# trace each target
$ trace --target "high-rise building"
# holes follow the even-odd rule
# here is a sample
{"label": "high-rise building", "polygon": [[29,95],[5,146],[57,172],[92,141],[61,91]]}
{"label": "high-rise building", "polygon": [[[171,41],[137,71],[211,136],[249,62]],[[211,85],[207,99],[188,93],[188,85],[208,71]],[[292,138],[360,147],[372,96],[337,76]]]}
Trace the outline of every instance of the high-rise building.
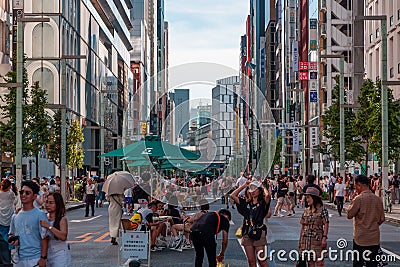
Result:
{"label": "high-rise building", "polygon": [[[345,60],[344,69],[344,77],[345,87],[349,97],[349,101],[353,102],[352,84],[353,71],[352,56],[352,11],[351,0],[345,1],[326,0],[321,2],[320,13],[320,36],[322,37],[320,40],[320,51],[321,55],[343,55]],[[322,64],[320,67],[322,76],[320,81],[323,99],[321,111],[330,106],[332,102],[332,89],[335,84],[334,77],[340,74],[339,58],[329,58],[327,59],[320,59]]]}
{"label": "high-rise building", "polygon": [[[78,119],[84,128],[84,164],[86,169],[96,170],[100,164],[100,112],[104,108],[105,151],[110,151],[121,145],[126,128],[125,119],[131,96],[133,92],[131,87],[133,78],[130,66],[129,52],[132,48],[129,31],[132,27],[130,19],[130,11],[133,7],[130,1],[118,0],[108,0],[78,1],[74,0],[56,1],[38,1],[40,2],[25,1],[24,12],[24,17],[37,16],[51,19],[49,23],[25,22],[24,36],[25,42],[24,51],[27,57],[26,66],[29,81],[39,81],[40,85],[47,91],[48,103],[53,104],[66,104],[68,119]],[[86,57],[82,59],[68,59],[69,56],[82,56]],[[62,96],[62,88],[66,88],[66,96]],[[100,106],[101,98],[104,98],[104,106]]]}
{"label": "high-rise building", "polygon": [[175,89],[173,94],[174,108],[173,112],[173,116],[175,124],[175,138],[176,138],[175,142],[182,143],[187,138],[187,134],[189,130],[190,116],[189,93],[189,89]]}
{"label": "high-rise building", "polygon": [[235,154],[236,148],[235,146],[236,142],[236,138],[235,109],[234,102],[237,101],[237,96],[236,91],[240,84],[239,76],[233,76],[218,80],[217,81],[217,85],[212,90],[212,110],[211,123],[212,139],[216,146],[215,161],[224,162]]}
{"label": "high-rise building", "polygon": [[[277,69],[276,60],[276,9],[274,0],[269,0],[267,5],[269,10],[268,15],[269,13],[268,19],[269,18],[267,26],[265,33],[265,73],[266,85],[263,89],[265,90],[264,94],[267,102],[270,108],[278,108],[278,101],[280,98],[280,91],[277,86],[276,81],[276,73]],[[280,110],[273,110],[272,112],[274,116],[275,121],[278,122],[280,121]]]}
{"label": "high-rise building", "polygon": [[[400,49],[399,51],[400,43],[400,1],[367,0],[365,8],[365,15],[368,16],[386,14],[387,18],[387,67],[388,71],[387,76],[388,80],[400,80]],[[381,21],[366,21],[365,36],[365,56],[366,70],[365,68],[366,77],[374,81],[378,78],[382,79],[381,75],[382,65],[382,36]],[[396,99],[400,99],[400,86],[390,86]]]}

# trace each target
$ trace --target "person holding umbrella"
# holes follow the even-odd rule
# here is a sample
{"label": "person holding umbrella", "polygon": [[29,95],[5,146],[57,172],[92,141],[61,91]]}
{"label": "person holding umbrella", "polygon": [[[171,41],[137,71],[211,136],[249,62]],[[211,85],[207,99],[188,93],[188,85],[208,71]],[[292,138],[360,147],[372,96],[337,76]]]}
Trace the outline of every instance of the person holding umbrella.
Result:
{"label": "person holding umbrella", "polygon": [[129,188],[133,187],[135,182],[133,176],[128,172],[124,171],[120,171],[109,175],[103,186],[103,192],[105,192],[107,198],[110,204],[108,208],[109,216],[109,229],[111,240],[111,245],[118,245],[116,238],[118,237],[120,226],[120,222],[122,215],[122,211],[124,196],[124,191]]}

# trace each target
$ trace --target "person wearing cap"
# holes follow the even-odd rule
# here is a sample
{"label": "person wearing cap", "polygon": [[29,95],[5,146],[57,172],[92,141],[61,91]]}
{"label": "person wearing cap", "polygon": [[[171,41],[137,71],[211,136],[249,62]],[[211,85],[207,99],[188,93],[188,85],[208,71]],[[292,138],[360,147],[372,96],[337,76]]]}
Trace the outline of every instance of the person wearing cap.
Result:
{"label": "person wearing cap", "polygon": [[[228,234],[230,226],[231,214],[229,210],[225,209],[222,209],[217,212],[208,212],[203,215],[192,225],[191,230],[190,236],[194,246],[195,250],[195,267],[203,267],[204,250],[206,251],[208,260],[208,267],[216,267],[217,263],[223,261],[225,252],[228,244]],[[222,231],[222,241],[220,253],[216,256],[216,240],[215,236]]]}
{"label": "person wearing cap", "polygon": [[[257,263],[257,259],[256,255],[261,251],[260,256],[258,259],[259,266],[263,267],[268,266],[265,256],[262,256],[266,253],[265,249],[267,242],[266,238],[267,230],[263,220],[268,216],[271,198],[267,189],[263,187],[259,181],[252,181],[250,180],[232,192],[231,197],[237,206],[237,210],[244,218],[242,228],[243,237],[242,237],[241,244],[244,248],[248,262],[248,266],[255,267]],[[261,236],[258,240],[253,239],[249,237],[249,231],[251,227],[254,227],[262,229]],[[240,198],[239,193],[244,189],[246,189],[245,198]],[[265,258],[265,260],[259,260]]]}
{"label": "person wearing cap", "polygon": [[329,217],[327,209],[323,205],[319,190],[314,187],[308,187],[304,195],[308,205],[303,214],[300,223],[302,225],[300,233],[299,246],[300,260],[303,262],[308,262],[308,266],[324,266],[323,257],[321,261],[322,250],[326,249],[327,243],[329,224]]}

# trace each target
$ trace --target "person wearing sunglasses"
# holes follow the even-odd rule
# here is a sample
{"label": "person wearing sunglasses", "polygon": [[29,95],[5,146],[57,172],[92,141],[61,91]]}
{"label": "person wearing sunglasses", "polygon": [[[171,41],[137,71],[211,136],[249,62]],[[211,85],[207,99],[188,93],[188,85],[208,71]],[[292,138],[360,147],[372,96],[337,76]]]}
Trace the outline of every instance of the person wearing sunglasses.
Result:
{"label": "person wearing sunglasses", "polygon": [[19,192],[22,208],[16,215],[12,217],[9,234],[9,240],[10,244],[17,247],[16,260],[15,266],[17,267],[46,266],[48,245],[47,230],[40,225],[40,220],[47,220],[46,214],[42,211],[34,207],[33,201],[34,202],[39,192],[39,185],[31,181],[23,181],[21,184],[21,189]]}

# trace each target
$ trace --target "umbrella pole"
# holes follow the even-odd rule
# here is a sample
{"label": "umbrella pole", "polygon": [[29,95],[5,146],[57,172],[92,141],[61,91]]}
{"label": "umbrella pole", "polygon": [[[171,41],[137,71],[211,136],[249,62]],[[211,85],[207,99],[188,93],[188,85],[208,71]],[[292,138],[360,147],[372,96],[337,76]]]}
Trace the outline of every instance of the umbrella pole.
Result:
{"label": "umbrella pole", "polygon": [[[151,226],[150,229],[148,232],[148,238],[149,242],[148,249],[148,266],[150,267],[151,265]],[[153,182],[152,181],[152,177],[150,180],[150,199],[152,199],[153,194],[153,190],[152,186]]]}

